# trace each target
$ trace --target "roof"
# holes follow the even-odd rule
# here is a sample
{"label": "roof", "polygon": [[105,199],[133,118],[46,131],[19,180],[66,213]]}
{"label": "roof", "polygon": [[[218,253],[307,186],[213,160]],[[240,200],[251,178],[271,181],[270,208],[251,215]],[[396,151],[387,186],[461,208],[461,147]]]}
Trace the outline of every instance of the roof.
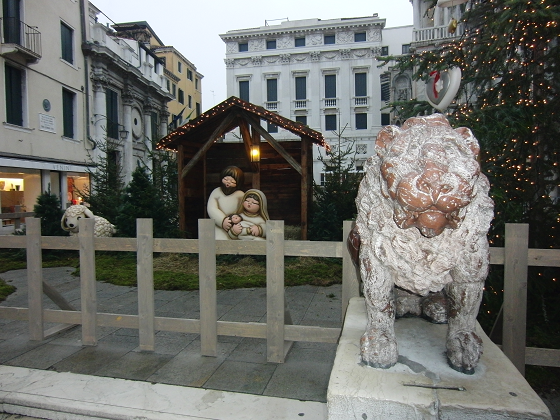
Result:
{"label": "roof", "polygon": [[[177,150],[178,145],[186,140],[198,143],[203,143],[209,139],[214,133],[217,127],[225,121],[232,113],[239,112],[240,116],[247,113],[252,114],[260,119],[264,120],[277,125],[301,137],[306,137],[311,139],[313,143],[324,147],[329,148],[322,134],[299,122],[293,121],[278,114],[267,110],[261,107],[233,96],[212,108],[170,133],[159,141],[157,147],[159,149],[166,149]],[[222,130],[224,131],[218,135],[223,135],[239,126],[239,119],[235,118]]]}
{"label": "roof", "polygon": [[151,34],[157,41],[161,46],[165,45],[150,26],[147,21],[134,21],[136,22],[131,22],[117,23],[111,26],[118,32],[119,31],[135,29],[143,28],[147,28]]}

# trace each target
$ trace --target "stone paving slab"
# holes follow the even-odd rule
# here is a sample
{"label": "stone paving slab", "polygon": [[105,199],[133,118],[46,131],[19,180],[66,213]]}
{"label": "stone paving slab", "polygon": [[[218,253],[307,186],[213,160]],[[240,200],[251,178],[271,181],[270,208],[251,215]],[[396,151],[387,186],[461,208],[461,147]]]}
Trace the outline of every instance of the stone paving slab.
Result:
{"label": "stone paving slab", "polygon": [[[41,342],[28,341],[28,322],[0,320],[0,362],[9,366],[32,369],[38,368],[62,373],[67,372],[78,374],[196,388],[210,389],[254,395],[312,401],[325,404],[328,378],[334,360],[336,344],[295,342],[283,365],[266,362],[266,340],[248,338],[220,336],[218,340],[218,357],[200,356],[200,340],[197,334],[157,331],[155,339],[155,352],[142,352],[139,348],[138,329],[99,327],[97,331],[98,346],[81,346],[81,326],[77,327]],[[295,324],[341,327],[341,285],[325,288],[310,285],[286,288],[286,301]],[[220,320],[247,322],[266,322],[266,290],[262,288],[218,290],[218,297]],[[169,316],[183,318],[199,318],[200,307],[198,291],[155,291],[156,316]],[[137,313],[136,288],[97,282],[98,307],[99,311]],[[44,268],[44,280],[58,289],[75,307],[80,308],[79,278],[71,275],[73,268]],[[26,269],[0,274],[4,280],[18,288],[2,305],[27,307]],[[56,307],[45,296],[45,307]]]}
{"label": "stone paving slab", "polygon": [[326,404],[322,403],[201,389],[93,376],[4,366],[0,366],[0,410],[14,414],[59,420],[105,419],[118,420],[138,419],[149,420],[214,420],[218,419],[237,420],[282,420],[291,419],[324,420],[326,416]]}

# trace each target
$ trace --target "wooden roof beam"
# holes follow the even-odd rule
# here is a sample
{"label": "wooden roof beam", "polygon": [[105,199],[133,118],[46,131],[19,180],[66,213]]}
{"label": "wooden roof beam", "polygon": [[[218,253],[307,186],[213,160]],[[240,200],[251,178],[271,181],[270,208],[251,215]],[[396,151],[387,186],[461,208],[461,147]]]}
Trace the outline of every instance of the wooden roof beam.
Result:
{"label": "wooden roof beam", "polygon": [[251,163],[252,168],[254,173],[258,172],[259,169],[257,164],[251,160],[251,146],[253,142],[249,128],[249,124],[244,117],[244,115],[239,115],[239,126],[242,136],[244,143],[245,148],[248,159]]}
{"label": "wooden roof beam", "polygon": [[229,113],[220,124],[214,131],[207,141],[198,151],[193,158],[189,160],[188,164],[184,167],[181,173],[181,177],[185,177],[192,168],[197,164],[201,157],[205,154],[218,138],[218,137],[222,135],[225,130],[233,120],[238,116],[235,112]]}
{"label": "wooden roof beam", "polygon": [[302,169],[300,164],[279,144],[267,131],[263,129],[259,122],[254,122],[251,118],[246,119],[253,129],[261,135],[281,156],[302,176]]}

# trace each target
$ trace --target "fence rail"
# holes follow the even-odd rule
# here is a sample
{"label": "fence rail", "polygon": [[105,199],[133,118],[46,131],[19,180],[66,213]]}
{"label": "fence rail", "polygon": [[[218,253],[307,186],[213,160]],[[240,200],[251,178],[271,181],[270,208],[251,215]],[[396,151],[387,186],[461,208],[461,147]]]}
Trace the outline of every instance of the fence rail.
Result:
{"label": "fence rail", "polygon": [[[199,220],[199,239],[168,239],[152,238],[152,219],[137,219],[137,238],[94,238],[92,219],[81,219],[79,236],[63,237],[40,236],[40,219],[26,218],[26,236],[0,236],[0,248],[23,248],[27,250],[28,291],[29,308],[11,307],[0,307],[0,318],[29,321],[30,339],[39,341],[71,324],[82,324],[82,345],[97,345],[96,327],[106,326],[138,329],[141,350],[154,351],[155,330],[201,334],[201,354],[214,357],[217,353],[217,335],[224,335],[267,339],[267,361],[282,363],[292,341],[337,343],[341,328],[326,328],[313,326],[291,325],[289,313],[286,309],[284,291],[284,256],[327,257],[342,258],[343,264],[341,317],[343,318],[350,298],[359,296],[359,280],[344,242],[284,241],[284,221],[268,221],[266,241],[215,241],[212,220]],[[507,224],[504,248],[492,247],[490,251],[490,264],[505,265],[502,350],[523,374],[525,364],[560,367],[560,349],[525,348],[527,284],[527,266],[560,267],[560,250],[527,248],[528,226],[523,224]],[[218,254],[266,255],[267,277],[267,323],[226,322],[217,320],[216,283],[216,258]],[[199,253],[200,319],[171,318],[155,316],[153,280],[153,252],[164,253]],[[95,266],[95,251],[129,251],[137,254],[138,315],[97,313]],[[74,310],[42,280],[42,249],[80,250],[81,311]],[[47,294],[61,309],[43,309],[42,293]],[[47,321],[66,325],[45,331],[43,325]],[[352,222],[344,222],[344,239],[352,228]]]}

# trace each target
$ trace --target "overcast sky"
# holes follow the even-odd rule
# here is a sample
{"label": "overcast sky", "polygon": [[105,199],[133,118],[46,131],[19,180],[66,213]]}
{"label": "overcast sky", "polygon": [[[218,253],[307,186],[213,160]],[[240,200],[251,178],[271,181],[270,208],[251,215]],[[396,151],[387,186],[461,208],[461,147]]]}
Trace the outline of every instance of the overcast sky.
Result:
{"label": "overcast sky", "polygon": [[[138,21],[147,21],[164,44],[173,46],[195,65],[199,73],[203,74],[202,85],[202,110],[204,111],[227,99],[225,71],[225,46],[219,35],[231,30],[264,26],[266,21],[277,23],[287,18],[291,21],[295,20],[316,18],[324,20],[337,18],[370,16],[377,12],[380,18],[386,18],[386,27],[412,25],[412,8],[410,0],[348,0],[344,1],[322,0],[282,0],[278,1],[256,0],[229,1],[221,0],[205,0],[197,2],[186,0],[92,0],[90,1],[115,23]],[[98,19],[102,23],[111,22],[101,14]]]}

